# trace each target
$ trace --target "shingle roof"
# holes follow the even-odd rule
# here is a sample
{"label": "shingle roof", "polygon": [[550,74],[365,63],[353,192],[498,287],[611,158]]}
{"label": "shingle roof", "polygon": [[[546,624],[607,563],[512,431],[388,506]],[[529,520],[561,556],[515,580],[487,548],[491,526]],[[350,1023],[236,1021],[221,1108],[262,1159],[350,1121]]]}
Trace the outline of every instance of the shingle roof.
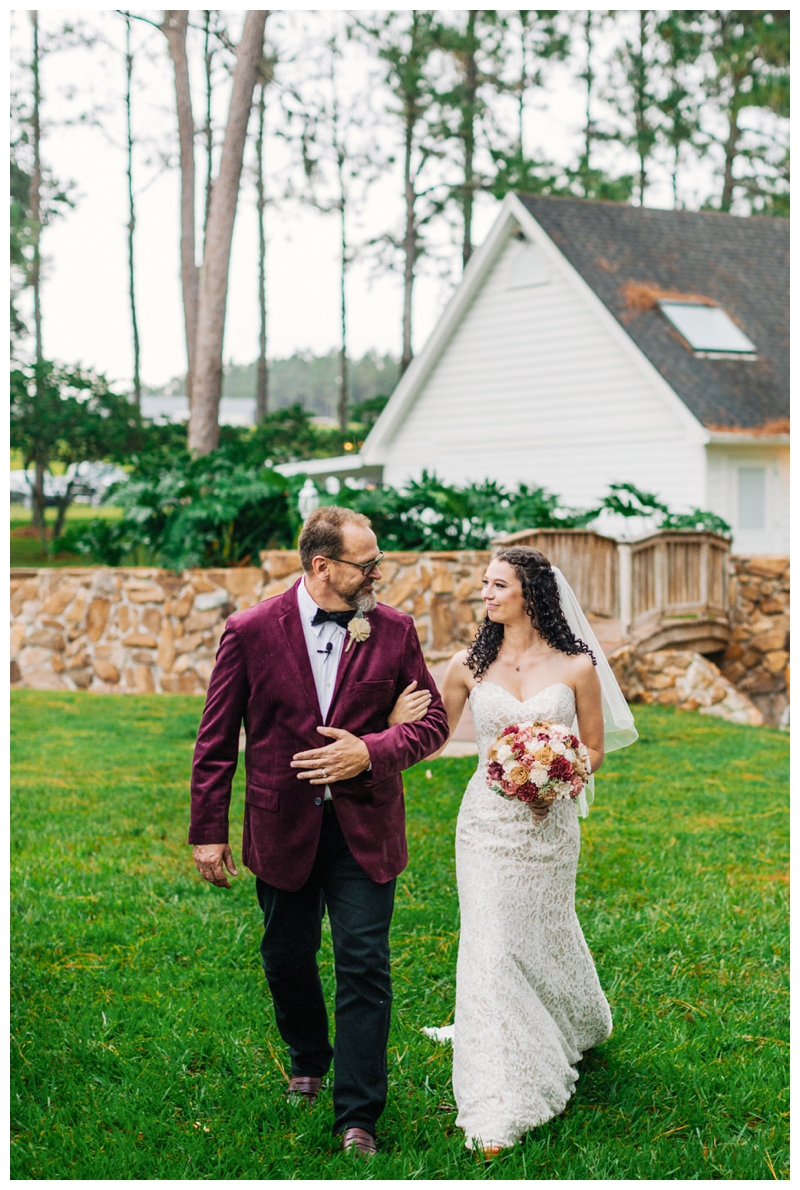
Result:
{"label": "shingle roof", "polygon": [[[789,220],[769,217],[739,217],[716,213],[658,210],[602,201],[520,195],[520,200],[696,417],[705,425],[719,427],[752,427],[789,417]],[[722,307],[756,345],[758,361],[697,358],[651,299],[654,292],[703,296]]]}

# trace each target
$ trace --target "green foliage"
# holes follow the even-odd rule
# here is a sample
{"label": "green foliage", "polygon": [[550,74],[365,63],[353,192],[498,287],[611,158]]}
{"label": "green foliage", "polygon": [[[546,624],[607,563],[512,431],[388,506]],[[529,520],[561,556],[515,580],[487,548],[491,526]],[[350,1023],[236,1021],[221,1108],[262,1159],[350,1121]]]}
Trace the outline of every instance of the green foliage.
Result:
{"label": "green foliage", "polygon": [[656,515],[659,530],[677,530],[710,531],[725,535],[731,535],[731,526],[720,516],[712,512],[696,508],[684,513],[673,512],[653,494],[641,491],[632,484],[622,483],[609,484],[609,493],[602,499],[600,507],[625,517],[650,516]]}
{"label": "green foliage", "polygon": [[[788,737],[775,730],[736,726],[702,715],[650,707],[635,708],[640,742],[607,758],[598,776],[596,804],[583,824],[576,908],[615,1019],[612,1037],[585,1057],[568,1108],[488,1166],[466,1150],[455,1121],[450,1046],[435,1046],[419,1030],[453,1020],[458,911],[453,854],[457,810],[475,758],[425,762],[405,774],[410,863],[399,879],[391,938],[394,999],[388,1056],[389,1099],[379,1126],[379,1155],[368,1168],[341,1154],[333,1137],[329,1078],[313,1111],[285,1102],[288,1054],[276,1028],[258,955],[261,924],[252,878],[244,872],[227,891],[200,882],[186,845],[190,764],[202,698],[13,691],[12,704],[11,901],[11,1178],[19,1180],[325,1180],[750,1181],[788,1177],[788,907]],[[238,861],[245,781],[241,763],[233,787],[231,837]],[[332,1009],[333,954],[326,924],[320,958],[322,985]]]}
{"label": "green foliage", "polygon": [[[111,391],[105,378],[93,371],[75,367],[61,367],[48,360],[12,370],[10,380],[10,445],[22,453],[24,469],[34,467],[40,475],[58,461],[66,466],[98,460],[123,461],[144,444],[144,429],[138,411],[128,398]],[[72,499],[73,484],[69,484],[58,502],[60,515],[56,527],[56,536],[60,533],[65,512]],[[43,521],[44,509],[44,491],[34,487],[33,498]]]}
{"label": "green foliage", "polygon": [[61,550],[75,550],[93,560],[109,565],[155,565],[178,570],[191,567],[227,567],[259,563],[258,550],[292,546],[300,525],[295,495],[299,485],[265,468],[248,468],[235,463],[219,451],[209,455],[182,459],[170,469],[116,485],[107,498],[123,510],[120,520],[95,519],[86,527],[74,527],[56,543]]}

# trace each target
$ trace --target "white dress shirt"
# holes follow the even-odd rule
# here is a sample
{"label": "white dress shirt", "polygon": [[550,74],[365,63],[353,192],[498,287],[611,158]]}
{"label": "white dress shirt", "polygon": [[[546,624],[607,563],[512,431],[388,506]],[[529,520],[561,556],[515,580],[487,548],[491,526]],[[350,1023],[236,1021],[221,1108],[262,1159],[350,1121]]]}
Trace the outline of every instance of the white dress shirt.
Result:
{"label": "white dress shirt", "polygon": [[[346,629],[332,621],[311,625],[319,607],[308,593],[304,577],[297,587],[298,606],[308,654],[323,722],[326,723],[346,634]],[[331,800],[330,788],[325,785],[324,800]],[[332,742],[320,736],[320,745]],[[330,643],[331,650],[326,649]]]}

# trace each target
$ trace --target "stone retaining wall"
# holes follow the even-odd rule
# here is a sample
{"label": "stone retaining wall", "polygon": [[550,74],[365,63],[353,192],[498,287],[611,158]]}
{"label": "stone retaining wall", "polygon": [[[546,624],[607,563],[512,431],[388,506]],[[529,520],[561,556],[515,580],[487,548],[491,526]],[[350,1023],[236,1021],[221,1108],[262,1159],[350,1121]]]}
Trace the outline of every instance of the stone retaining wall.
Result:
{"label": "stone retaining wall", "polygon": [[789,558],[776,556],[754,557],[735,556],[731,560],[733,570],[730,595],[731,641],[721,657],[716,657],[723,676],[751,699],[763,714],[765,722],[777,725],[782,719],[789,697],[790,564]]}
{"label": "stone retaining wall", "polygon": [[[179,575],[163,570],[135,568],[48,569],[11,572],[11,685],[45,689],[88,689],[105,692],[203,693],[206,689],[225,620],[233,612],[285,591],[302,572],[296,551],[267,551],[262,554],[262,567],[187,571]],[[789,564],[787,557],[732,558],[731,597],[732,639],[724,654],[716,657],[724,681],[750,698],[768,723],[778,724],[788,701]],[[479,594],[488,551],[431,553],[401,552],[386,554],[380,598],[413,616],[427,661],[433,666],[470,642],[484,613]],[[692,699],[663,693],[681,685],[664,685],[657,668],[667,653],[622,661],[632,698],[648,692],[654,701],[674,700],[681,706]],[[698,675],[694,654],[682,653],[686,668]]]}
{"label": "stone retaining wall", "polygon": [[[269,551],[262,555],[263,567],[187,571],[179,575],[158,569],[134,568],[43,569],[34,571],[11,571],[11,685],[40,689],[88,689],[100,692],[204,693],[227,616],[286,590],[300,574],[299,556],[293,551]],[[382,601],[413,614],[426,657],[431,664],[447,658],[471,639],[484,610],[478,594],[489,553],[389,553],[383,564]]]}
{"label": "stone retaining wall", "polygon": [[680,710],[695,710],[733,722],[761,726],[766,719],[750,699],[723,676],[717,666],[700,654],[679,650],[665,650],[649,653],[639,653],[629,647],[622,647],[608,658],[628,702],[677,706]]}

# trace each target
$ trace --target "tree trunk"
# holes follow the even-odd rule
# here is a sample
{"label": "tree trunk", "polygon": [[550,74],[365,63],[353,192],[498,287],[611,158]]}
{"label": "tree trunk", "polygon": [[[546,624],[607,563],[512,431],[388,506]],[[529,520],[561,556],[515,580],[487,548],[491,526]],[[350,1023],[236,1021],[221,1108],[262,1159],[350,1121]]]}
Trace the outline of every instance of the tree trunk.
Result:
{"label": "tree trunk", "polygon": [[472,254],[471,227],[474,193],[475,108],[477,89],[477,64],[476,60],[477,44],[475,34],[476,10],[469,10],[466,53],[465,76],[466,91],[463,118],[464,158],[464,195],[463,204],[464,222],[462,256],[463,267],[465,268]]}
{"label": "tree trunk", "polygon": [[645,144],[646,100],[646,87],[647,83],[645,61],[646,25],[646,10],[640,10],[639,20],[640,24],[640,52],[638,66],[638,75],[635,102],[635,113],[637,132],[637,150],[639,158],[639,206],[644,207],[644,196],[646,185],[646,148]]}
{"label": "tree trunk", "polygon": [[265,95],[266,85],[261,83],[258,108],[258,136],[256,144],[257,168],[257,204],[259,239],[258,282],[258,294],[260,325],[255,421],[258,425],[266,418],[268,411],[267,321],[266,296],[266,241],[264,216],[266,203],[264,175],[264,145]]}
{"label": "tree trunk", "polygon": [[187,392],[191,411],[193,396],[198,317],[199,279],[195,256],[195,187],[194,130],[186,44],[186,35],[188,23],[188,10],[167,10],[161,28],[167,38],[170,56],[174,65],[180,153],[181,195],[181,272],[187,352]]}
{"label": "tree trunk", "polygon": [[210,48],[210,11],[206,9],[204,28],[204,55],[206,94],[206,116],[204,132],[205,139],[206,161],[205,202],[204,219],[204,237],[209,214],[213,172],[213,138],[212,115],[212,74],[213,52]]}
{"label": "tree trunk", "polygon": [[219,174],[213,185],[202,267],[200,273],[195,363],[189,431],[189,450],[205,455],[217,447],[219,434],[218,417],[222,376],[222,354],[230,252],[248,123],[254,89],[262,62],[264,33],[267,11],[248,10],[239,47]]}
{"label": "tree trunk", "polygon": [[725,159],[723,179],[723,188],[720,206],[720,210],[724,212],[730,212],[733,199],[733,190],[735,182],[733,175],[733,167],[737,152],[738,143],[741,135],[738,125],[738,86],[732,99],[729,120],[729,132],[725,146]]}
{"label": "tree trunk", "polygon": [[592,138],[594,127],[591,116],[591,105],[594,76],[591,65],[592,41],[592,11],[587,11],[585,21],[586,59],[586,72],[585,76],[586,84],[586,118],[584,136],[584,150],[582,166],[583,178],[583,196],[589,198],[589,175],[592,144]]}
{"label": "tree trunk", "polygon": [[135,213],[132,172],[133,168],[133,142],[131,116],[131,91],[133,60],[131,49],[131,20],[126,15],[126,98],[127,160],[127,174],[129,209],[128,240],[129,292],[132,326],[134,399],[137,409],[141,410],[140,349],[135,293],[134,247]]}
{"label": "tree trunk", "polygon": [[402,352],[398,375],[402,377],[413,357],[412,346],[412,300],[415,275],[416,253],[415,203],[416,197],[411,171],[415,118],[413,109],[407,103],[405,118],[405,143],[404,176],[405,207],[404,264],[403,334]]}
{"label": "tree trunk", "polygon": [[31,281],[33,291],[36,359],[39,364],[43,358],[41,304],[41,268],[40,241],[42,226],[41,197],[41,128],[40,109],[41,101],[39,68],[40,64],[38,10],[30,13],[33,29],[33,54],[32,63],[33,85],[33,108],[31,118],[33,157],[33,166],[30,185],[30,204],[32,228],[32,246]]}
{"label": "tree trunk", "polygon": [[32,504],[32,525],[39,531],[43,554],[47,552],[46,524],[44,482],[46,466],[38,458],[35,462],[34,482],[31,490]]}
{"label": "tree trunk", "polygon": [[341,344],[338,383],[338,417],[340,430],[345,433],[347,429],[348,389],[347,327],[346,320],[346,279],[347,257],[346,226],[346,204],[343,174],[343,159],[340,154],[339,161],[340,189],[340,244],[341,260],[340,293]]}

